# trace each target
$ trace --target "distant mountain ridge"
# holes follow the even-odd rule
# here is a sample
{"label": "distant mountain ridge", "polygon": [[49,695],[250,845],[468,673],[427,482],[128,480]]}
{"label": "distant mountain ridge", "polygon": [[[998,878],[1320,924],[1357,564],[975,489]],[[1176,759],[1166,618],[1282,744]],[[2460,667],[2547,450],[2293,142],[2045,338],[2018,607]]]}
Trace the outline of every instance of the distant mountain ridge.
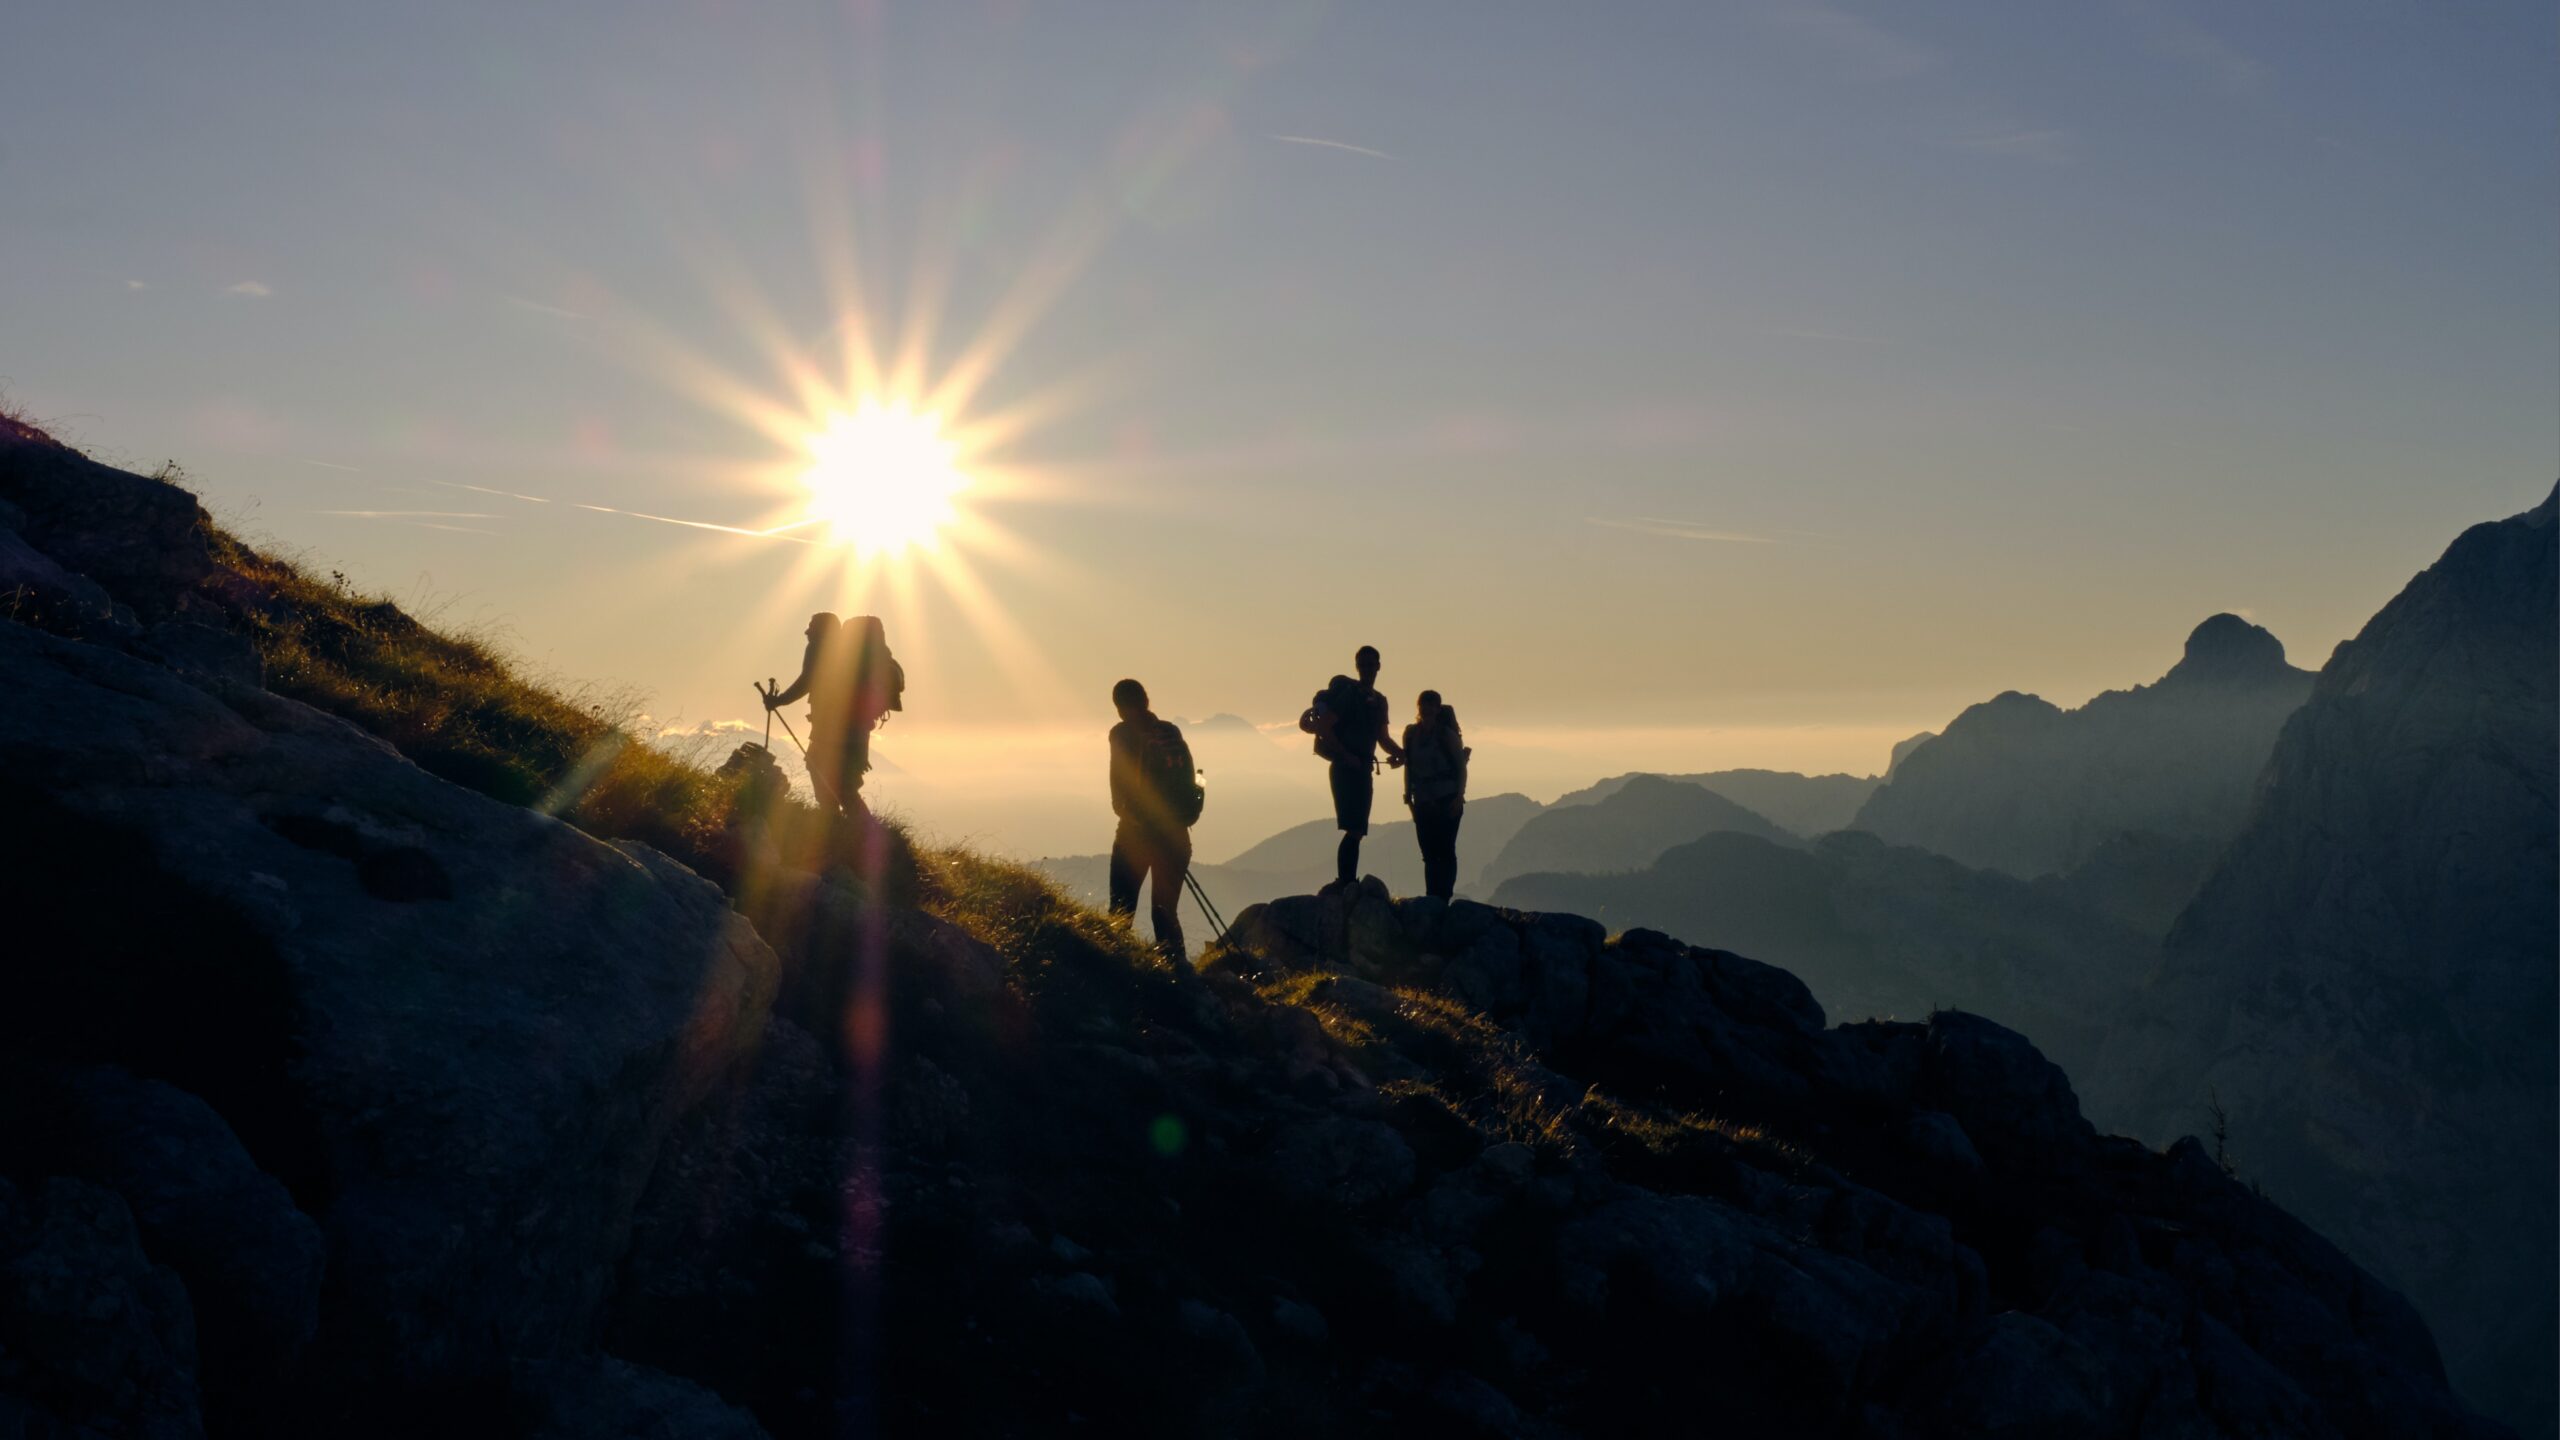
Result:
{"label": "distant mountain ridge", "polygon": [[1712,833],[1732,831],[1783,844],[1801,843],[1796,836],[1762,816],[1703,786],[1653,775],[1630,776],[1611,793],[1590,804],[1549,807],[1526,822],[1483,870],[1480,883],[1495,888],[1513,876],[1540,871],[1604,873],[1645,868],[1670,848]]}
{"label": "distant mountain ridge", "polygon": [[1972,865],[2028,878],[2072,870],[2120,834],[2147,832],[2179,839],[2225,840],[2240,829],[2255,783],[2283,722],[2310,694],[2314,673],[2289,665],[2275,635],[2235,615],[2211,616],[2191,633],[2182,659],[2156,683],[2101,694],[2074,711],[2013,690],[1969,708],[1936,737],[1903,753],[1891,779],[1867,798],[1853,823],[1895,844],[1919,846]]}
{"label": "distant mountain ridge", "polygon": [[2406,1288],[2441,1335],[2455,1382],[2477,1403],[2537,1436],[2560,1429],[2553,1407],[2553,1356],[2560,1343],[2555,1130],[2560,1130],[2554,881],[2560,691],[2558,491],[2527,513],[2469,529],[2337,652],[2276,746],[2249,821],[2174,928],[2161,972],[2089,1081],[2094,1100],[2159,1136],[2192,1127],[2201,1095],[2222,1097],[2244,1172]]}
{"label": "distant mountain ridge", "polygon": [[1719,795],[1808,840],[1850,826],[1860,807],[1882,782],[1878,777],[1837,773],[1815,776],[1765,769],[1745,768],[1702,773],[1630,772],[1560,796],[1553,804],[1555,808],[1594,803],[1611,796],[1642,775],[1695,785]]}

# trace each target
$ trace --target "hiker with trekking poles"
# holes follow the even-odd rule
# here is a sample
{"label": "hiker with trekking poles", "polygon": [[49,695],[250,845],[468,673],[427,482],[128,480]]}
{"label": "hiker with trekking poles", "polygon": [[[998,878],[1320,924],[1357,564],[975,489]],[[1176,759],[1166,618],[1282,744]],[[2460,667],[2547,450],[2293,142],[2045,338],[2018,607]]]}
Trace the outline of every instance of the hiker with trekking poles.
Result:
{"label": "hiker with trekking poles", "polygon": [[1120,721],[1109,732],[1109,789],[1113,811],[1118,820],[1108,862],[1108,906],[1112,916],[1133,918],[1141,882],[1151,884],[1150,915],[1158,950],[1178,968],[1189,960],[1179,917],[1179,902],[1187,885],[1209,919],[1223,931],[1223,923],[1189,874],[1192,846],[1189,832],[1204,809],[1205,793],[1181,728],[1153,714],[1145,687],[1136,679],[1122,679],[1113,687],[1112,700]]}
{"label": "hiker with trekking poles", "polygon": [[1321,894],[1357,886],[1360,840],[1367,834],[1374,797],[1378,750],[1384,749],[1388,766],[1402,767],[1406,751],[1389,732],[1390,714],[1387,700],[1374,686],[1382,661],[1374,646],[1362,645],[1354,656],[1358,679],[1336,674],[1300,718],[1300,730],[1314,737],[1314,753],[1328,761],[1330,789],[1342,838],[1337,851],[1337,878]]}
{"label": "hiker with trekking poles", "polygon": [[[801,672],[788,687],[775,689],[771,681],[757,689],[768,715],[805,696],[809,699],[810,736],[802,747],[811,783],[821,808],[852,815],[862,812],[861,779],[870,768],[869,747],[871,733],[902,707],[903,670],[888,648],[881,620],[868,615],[841,622],[832,612],[812,615],[805,632],[807,642]],[[800,739],[784,718],[785,731],[799,745]]]}

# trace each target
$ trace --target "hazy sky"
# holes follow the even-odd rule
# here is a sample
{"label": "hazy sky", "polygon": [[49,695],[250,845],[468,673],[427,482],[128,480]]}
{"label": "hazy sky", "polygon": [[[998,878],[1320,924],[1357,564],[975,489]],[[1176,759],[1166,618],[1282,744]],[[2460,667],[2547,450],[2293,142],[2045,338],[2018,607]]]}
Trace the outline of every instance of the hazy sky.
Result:
{"label": "hazy sky", "polygon": [[[1285,718],[1364,640],[1381,645],[1400,710],[1426,684],[1563,776],[1639,765],[1882,768],[1883,743],[2007,687],[2067,702],[2159,675],[2204,614],[2241,609],[2315,665],[2466,524],[2524,509],[2560,475],[2560,95],[2548,4],[2218,6],[2136,3],[1670,4],[292,4],[23,6],[0,49],[0,375],[11,401],[110,460],[181,463],[218,514],[357,580],[498,631],[535,664],[691,721],[745,714],[747,679],[789,671],[806,611],[852,603],[843,553],[574,506],[756,529],[784,517],[799,448],[740,419],[741,398],[820,423],[780,354],[840,381],[847,334],[921,355],[928,380],[993,355],[953,426],[993,440],[952,542],[968,570],[873,594],[911,675],[910,706],[883,749],[953,767],[990,736],[1099,727],[1118,675],[1146,678],[1167,713]],[[1014,844],[997,807],[964,826]]]}

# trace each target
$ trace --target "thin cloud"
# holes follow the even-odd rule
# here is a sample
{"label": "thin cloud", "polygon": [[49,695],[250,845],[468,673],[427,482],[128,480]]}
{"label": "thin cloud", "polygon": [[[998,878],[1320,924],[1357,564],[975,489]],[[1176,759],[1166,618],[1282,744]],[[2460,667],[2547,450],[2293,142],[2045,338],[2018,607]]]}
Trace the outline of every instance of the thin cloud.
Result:
{"label": "thin cloud", "polygon": [[500,517],[488,512],[454,512],[427,510],[384,510],[324,509],[311,512],[319,515],[359,518],[426,518],[449,519],[492,519]]}
{"label": "thin cloud", "polygon": [[431,481],[431,483],[446,487],[475,493],[492,495],[531,503],[548,504],[553,502],[545,498],[459,482]]}
{"label": "thin cloud", "polygon": [[244,280],[228,287],[223,293],[257,299],[270,298],[274,292],[267,284],[253,280]]}
{"label": "thin cloud", "polygon": [[584,312],[546,304],[515,295],[510,294],[499,297],[507,304],[531,312],[564,319],[577,320],[591,320],[593,316]]}
{"label": "thin cloud", "polygon": [[1934,70],[1944,64],[1944,54],[1932,47],[1910,40],[1820,0],[1794,0],[1775,11],[1776,23],[1810,43],[1833,53],[1852,68],[1878,78],[1898,78]]}
{"label": "thin cloud", "polygon": [[2071,132],[2059,128],[2000,132],[1956,139],[1949,142],[1953,147],[1983,154],[2008,157],[2048,164],[2068,164],[2074,157],[2074,142]]}
{"label": "thin cloud", "polygon": [[1656,517],[1638,517],[1631,519],[1586,517],[1587,523],[1600,527],[1626,530],[1685,541],[1746,544],[1778,544],[1772,537],[1713,529],[1699,523]]}
{"label": "thin cloud", "polygon": [[1393,156],[1381,150],[1349,143],[1320,138],[1291,135],[1273,135],[1271,139],[1284,143],[1321,147],[1384,160],[1394,160]]}
{"label": "thin cloud", "polygon": [[130,292],[139,292],[149,288],[146,282],[138,279],[127,279],[124,283],[126,289]]}
{"label": "thin cloud", "polygon": [[570,502],[574,508],[599,513],[625,516],[654,522],[706,530],[749,538],[778,540],[803,545],[813,545],[817,542],[775,530],[760,530],[631,511],[578,502]]}
{"label": "thin cloud", "polygon": [[484,535],[496,535],[496,531],[424,520],[406,520],[395,522],[415,527],[448,532]]}
{"label": "thin cloud", "polygon": [[1882,346],[1897,344],[1892,338],[1852,332],[1834,331],[1810,328],[1778,327],[1762,327],[1759,333],[1774,337],[1824,342]]}
{"label": "thin cloud", "polygon": [[2154,49],[2188,67],[2225,94],[2242,97],[2255,95],[2263,91],[2270,73],[2268,66],[2237,49],[2214,33],[2184,17],[2147,4],[2137,4],[2130,7],[2150,31]]}

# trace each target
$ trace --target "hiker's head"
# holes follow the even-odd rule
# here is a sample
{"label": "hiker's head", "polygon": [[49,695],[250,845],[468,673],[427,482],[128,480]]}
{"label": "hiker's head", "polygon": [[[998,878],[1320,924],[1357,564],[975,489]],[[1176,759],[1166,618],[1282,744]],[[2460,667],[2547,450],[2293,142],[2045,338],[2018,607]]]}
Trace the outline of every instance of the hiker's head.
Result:
{"label": "hiker's head", "polygon": [[817,612],[811,616],[805,631],[807,637],[814,640],[824,638],[832,634],[839,628],[840,622],[838,617],[830,612]]}
{"label": "hiker's head", "polygon": [[1437,720],[1443,709],[1442,696],[1435,690],[1426,689],[1419,694],[1417,701],[1417,718],[1421,723],[1430,724]]}
{"label": "hiker's head", "polygon": [[1112,701],[1123,720],[1135,719],[1149,710],[1149,698],[1143,685],[1133,678],[1124,678],[1116,683],[1112,692]]}
{"label": "hiker's head", "polygon": [[1355,665],[1361,681],[1365,684],[1373,682],[1381,667],[1380,654],[1374,646],[1362,645],[1355,654]]}

